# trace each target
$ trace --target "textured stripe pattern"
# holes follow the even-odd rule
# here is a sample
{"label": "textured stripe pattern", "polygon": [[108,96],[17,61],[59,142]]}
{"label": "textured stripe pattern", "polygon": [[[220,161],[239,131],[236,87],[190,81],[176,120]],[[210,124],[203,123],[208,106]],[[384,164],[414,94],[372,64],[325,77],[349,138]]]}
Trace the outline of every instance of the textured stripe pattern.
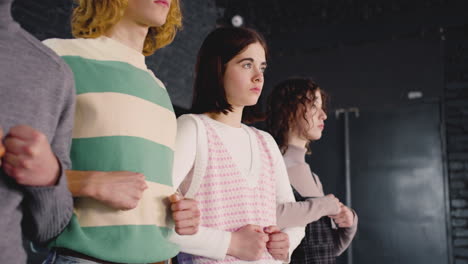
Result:
{"label": "textured stripe pattern", "polygon": [[72,170],[121,171],[128,171],[144,173],[149,188],[145,190],[137,208],[126,211],[116,210],[90,198],[76,198],[75,203],[75,213],[69,225],[51,245],[57,247],[65,247],[90,256],[107,261],[123,263],[142,263],[157,262],[177,255],[178,247],[167,240],[171,233],[173,224],[169,216],[167,196],[174,192],[172,185],[172,173],[173,154],[176,132],[176,119],[168,93],[160,81],[146,68],[143,55],[109,38],[102,37],[95,39],[49,40],[45,42],[65,60],[74,73],[77,96],[76,113],[71,152]]}
{"label": "textured stripe pattern", "polygon": [[77,105],[75,117],[75,127],[73,131],[73,138],[94,138],[110,136],[125,136],[138,137],[156,143],[163,145],[171,149],[174,149],[174,144],[176,128],[173,124],[161,129],[161,124],[171,124],[174,119],[174,113],[166,108],[135,96],[120,93],[104,92],[82,94],[77,96]]}
{"label": "textured stripe pattern", "polygon": [[[253,224],[261,226],[276,225],[276,184],[273,171],[272,158],[264,138],[257,130],[252,128],[256,137],[251,140],[257,140],[260,150],[261,174],[256,185],[252,187],[248,184],[247,179],[240,172],[219,136],[203,115],[200,115],[207,132],[208,146],[208,163],[202,183],[195,196],[201,211],[201,225],[207,227],[233,232],[248,224]],[[216,263],[248,263],[227,255],[224,260],[217,260],[181,253],[178,258],[180,263],[184,264],[191,263],[201,264]],[[266,250],[261,260],[249,263],[277,263]]]}
{"label": "textured stripe pattern", "polygon": [[93,199],[85,198],[78,199],[75,203],[75,207],[74,212],[81,227],[93,227],[119,225],[153,225],[163,227],[173,227],[172,222],[167,218],[166,211],[169,205],[168,196],[174,193],[173,188],[169,186],[147,181],[148,189],[144,191],[143,195],[139,202],[137,207],[131,210],[117,210],[109,207],[100,202]]}

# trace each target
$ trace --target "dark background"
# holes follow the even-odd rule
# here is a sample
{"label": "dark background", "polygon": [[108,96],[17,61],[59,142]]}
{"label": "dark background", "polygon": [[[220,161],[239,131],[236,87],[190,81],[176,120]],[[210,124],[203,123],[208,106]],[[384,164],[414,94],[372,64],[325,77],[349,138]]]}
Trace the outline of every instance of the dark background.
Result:
{"label": "dark background", "polygon": [[[184,15],[184,30],[178,34],[174,43],[147,59],[148,64],[159,78],[166,84],[178,113],[186,112],[191,103],[193,68],[197,51],[205,35],[218,25],[229,24],[233,15],[238,14],[244,18],[245,25],[256,29],[264,35],[269,43],[271,56],[261,103],[276,82],[294,75],[310,76],[331,95],[331,106],[324,138],[312,146],[314,153],[309,159],[313,169],[322,179],[326,192],[336,193],[344,202],[344,119],[335,117],[335,109],[359,108],[362,117],[350,119],[351,172],[354,207],[360,216],[360,227],[353,250],[354,263],[365,264],[373,262],[386,263],[468,263],[468,1],[463,0],[253,0],[182,0]],[[70,38],[69,24],[72,0],[17,0],[13,6],[13,14],[23,27],[41,40],[53,37]],[[403,238],[395,234],[415,232],[405,243],[400,243]],[[414,99],[407,98],[409,92],[417,92],[422,96]],[[425,258],[431,258],[441,262],[421,261]],[[371,196],[380,187],[377,199]],[[342,256],[339,263],[346,263],[346,256]],[[421,231],[415,229],[422,226],[426,228]],[[427,231],[427,237],[418,235]],[[413,218],[404,217],[413,214]]]}

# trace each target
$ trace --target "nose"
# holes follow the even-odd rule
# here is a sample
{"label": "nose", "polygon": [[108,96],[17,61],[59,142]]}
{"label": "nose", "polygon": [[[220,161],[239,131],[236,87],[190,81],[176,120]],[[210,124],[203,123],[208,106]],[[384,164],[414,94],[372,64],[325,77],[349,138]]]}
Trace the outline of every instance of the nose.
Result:
{"label": "nose", "polygon": [[327,115],[323,109],[320,109],[320,116],[322,120],[326,120],[327,119]]}
{"label": "nose", "polygon": [[259,82],[263,82],[263,76],[259,75],[260,76],[256,76],[254,79],[254,82],[258,83]]}
{"label": "nose", "polygon": [[262,71],[261,70],[257,70],[254,76],[253,77],[253,82],[258,83],[260,83],[264,81],[264,76]]}

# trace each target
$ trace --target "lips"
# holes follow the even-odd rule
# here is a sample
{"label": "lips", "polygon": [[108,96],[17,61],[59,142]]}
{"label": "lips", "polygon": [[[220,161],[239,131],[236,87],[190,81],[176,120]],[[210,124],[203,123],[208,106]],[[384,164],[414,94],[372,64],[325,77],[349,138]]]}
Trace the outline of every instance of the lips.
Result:
{"label": "lips", "polygon": [[252,88],[249,90],[256,93],[260,93],[261,92],[261,88],[255,87],[253,88]]}
{"label": "lips", "polygon": [[169,2],[166,0],[158,0],[154,1],[155,4],[159,4],[165,6],[165,7],[169,7]]}

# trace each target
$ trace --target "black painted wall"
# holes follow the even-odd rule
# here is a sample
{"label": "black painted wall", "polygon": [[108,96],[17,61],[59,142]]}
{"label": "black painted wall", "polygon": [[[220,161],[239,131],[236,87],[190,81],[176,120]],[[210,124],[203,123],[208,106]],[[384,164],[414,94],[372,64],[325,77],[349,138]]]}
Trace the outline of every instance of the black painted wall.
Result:
{"label": "black painted wall", "polygon": [[447,147],[448,157],[448,167],[450,183],[450,199],[452,223],[453,245],[453,253],[456,260],[456,264],[468,264],[468,156],[468,25],[450,28],[446,32],[445,51],[446,83],[445,87]]}

